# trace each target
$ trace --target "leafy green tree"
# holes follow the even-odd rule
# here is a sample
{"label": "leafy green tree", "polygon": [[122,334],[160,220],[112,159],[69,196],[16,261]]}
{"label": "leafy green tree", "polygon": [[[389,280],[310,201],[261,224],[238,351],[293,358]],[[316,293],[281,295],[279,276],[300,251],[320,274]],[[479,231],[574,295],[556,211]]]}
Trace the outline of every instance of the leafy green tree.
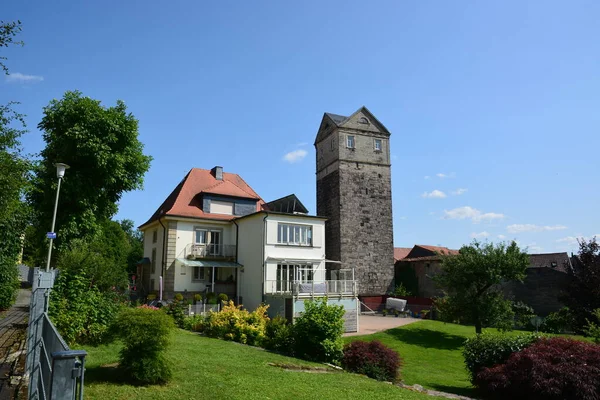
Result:
{"label": "leafy green tree", "polygon": [[[0,20],[0,48],[5,47],[12,45],[23,45],[23,41],[15,41],[16,36],[21,32],[22,28],[20,21],[16,21],[8,22]],[[4,70],[5,75],[9,73],[9,69],[4,62],[7,58],[0,55],[0,69]]]}
{"label": "leafy green tree", "polygon": [[[18,285],[18,270],[16,265],[22,244],[22,236],[27,224],[29,214],[27,205],[21,200],[27,188],[30,164],[21,154],[20,137],[26,132],[25,127],[24,116],[13,110],[15,102],[11,102],[6,105],[0,105],[0,266],[0,309],[8,308],[15,301]],[[12,44],[21,44],[13,39],[21,31],[20,22],[8,22],[0,21],[0,48],[7,47]],[[4,63],[5,57],[0,57],[0,68],[8,75],[8,68]]]}
{"label": "leafy green tree", "polygon": [[136,267],[138,262],[143,256],[143,233],[136,228],[135,228],[133,220],[126,219],[119,221],[119,222],[128,239],[130,245],[130,249],[127,258],[127,270],[130,275],[136,272]]}
{"label": "leafy green tree", "polygon": [[595,321],[594,310],[600,309],[600,245],[595,238],[588,241],[582,239],[579,243],[579,253],[573,260],[573,269],[570,274],[571,278],[568,288],[561,298],[565,305],[568,306],[574,317],[575,330],[581,333],[587,324],[587,320]]}
{"label": "leafy green tree", "polygon": [[526,275],[526,269],[529,264],[529,258],[527,254],[521,251],[514,241],[509,245],[502,243],[495,246],[491,243],[482,244],[474,240],[472,244],[462,247],[457,255],[442,255],[442,261],[441,273],[434,278],[438,284],[445,292],[445,297],[437,300],[436,304],[443,318],[449,320],[456,320],[475,324],[476,333],[481,333],[484,326],[493,326],[505,329],[511,329],[514,317],[512,302],[505,298],[499,287],[501,283],[509,281],[523,281]]}
{"label": "leafy green tree", "polygon": [[43,237],[43,233],[50,228],[57,182],[54,163],[61,162],[70,165],[61,188],[59,211],[56,222],[58,237],[56,241],[59,250],[68,246],[73,239],[93,237],[104,221],[110,219],[118,210],[117,204],[124,192],[142,188],[143,176],[150,166],[151,157],[143,153],[143,145],[138,139],[138,120],[128,112],[124,103],[119,100],[115,106],[105,107],[97,100],[84,96],[78,91],[67,91],[61,100],[52,100],[44,110],[44,115],[38,127],[42,131],[46,146],[41,153],[41,160],[35,169],[35,189],[28,198],[37,214],[38,240]]}

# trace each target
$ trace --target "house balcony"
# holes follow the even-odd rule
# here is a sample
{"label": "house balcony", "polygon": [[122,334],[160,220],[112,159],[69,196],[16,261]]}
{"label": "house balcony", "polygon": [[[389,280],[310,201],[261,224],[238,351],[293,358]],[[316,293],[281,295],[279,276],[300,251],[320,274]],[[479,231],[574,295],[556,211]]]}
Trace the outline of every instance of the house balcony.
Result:
{"label": "house balcony", "polygon": [[191,260],[198,259],[208,260],[231,261],[236,262],[236,245],[208,244],[188,244],[184,250],[184,257]]}
{"label": "house balcony", "polygon": [[354,297],[358,295],[358,286],[356,280],[336,280],[302,281],[268,280],[266,282],[265,293],[274,295],[302,297],[321,297],[330,296],[328,297],[339,296]]}

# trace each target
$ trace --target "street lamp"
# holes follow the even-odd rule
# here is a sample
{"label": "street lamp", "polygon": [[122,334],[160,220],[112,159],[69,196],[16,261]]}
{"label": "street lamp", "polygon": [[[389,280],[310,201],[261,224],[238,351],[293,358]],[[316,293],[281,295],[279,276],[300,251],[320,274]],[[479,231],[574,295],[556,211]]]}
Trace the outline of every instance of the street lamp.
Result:
{"label": "street lamp", "polygon": [[57,163],[53,165],[55,165],[58,179],[58,183],[54,208],[52,224],[51,230],[49,236],[50,241],[49,244],[48,255],[47,259],[46,272],[50,272],[50,266],[52,249],[53,241],[55,235],[55,231],[54,233],[56,219],[57,209],[61,184],[61,182],[64,176],[65,172],[69,167],[67,164],[61,163]]}

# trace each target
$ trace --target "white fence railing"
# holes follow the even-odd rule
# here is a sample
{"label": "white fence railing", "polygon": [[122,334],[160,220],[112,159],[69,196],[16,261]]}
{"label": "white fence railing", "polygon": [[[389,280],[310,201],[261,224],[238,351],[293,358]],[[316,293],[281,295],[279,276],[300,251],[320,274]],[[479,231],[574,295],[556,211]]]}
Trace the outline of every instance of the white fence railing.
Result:
{"label": "white fence railing", "polygon": [[188,308],[188,315],[205,315],[209,313],[210,311],[217,312],[220,310],[220,306],[217,304],[195,304],[193,305],[189,305]]}
{"label": "white fence railing", "polygon": [[234,258],[236,255],[236,245],[210,244],[189,244],[185,247],[183,257],[186,258]]}
{"label": "white fence railing", "polygon": [[269,280],[266,283],[265,292],[268,294],[290,294],[298,296],[317,296],[340,295],[357,295],[358,291],[357,282],[353,280],[331,280],[309,281],[303,281]]}

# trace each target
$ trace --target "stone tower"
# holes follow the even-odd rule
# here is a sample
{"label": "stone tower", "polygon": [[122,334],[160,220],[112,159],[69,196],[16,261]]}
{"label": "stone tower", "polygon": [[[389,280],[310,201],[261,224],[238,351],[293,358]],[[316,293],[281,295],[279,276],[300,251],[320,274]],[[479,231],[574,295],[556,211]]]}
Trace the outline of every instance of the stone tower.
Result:
{"label": "stone tower", "polygon": [[[360,296],[385,294],[394,284],[393,232],[392,211],[390,150],[389,145],[390,133],[364,106],[348,117],[328,113],[324,114],[314,144],[316,148],[317,202],[317,214],[328,217],[326,225],[326,259],[342,261],[341,268],[354,268]],[[328,264],[328,269],[339,268],[339,264]]]}

